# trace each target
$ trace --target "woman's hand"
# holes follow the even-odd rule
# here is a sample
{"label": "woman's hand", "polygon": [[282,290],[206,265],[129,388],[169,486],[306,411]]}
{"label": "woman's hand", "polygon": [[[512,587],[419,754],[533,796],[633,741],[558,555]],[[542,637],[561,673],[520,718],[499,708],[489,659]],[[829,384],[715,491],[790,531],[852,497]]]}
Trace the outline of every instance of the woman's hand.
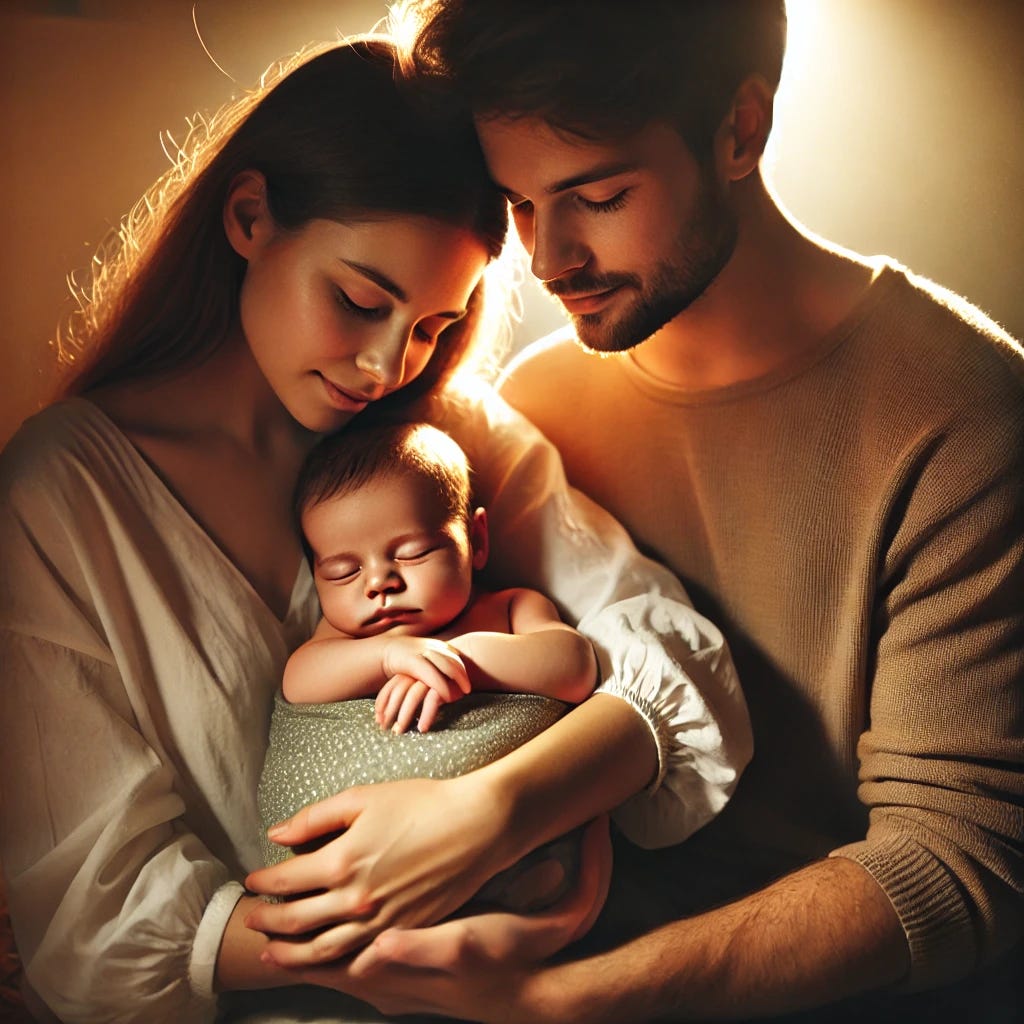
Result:
{"label": "woman's hand", "polygon": [[294,847],[345,830],[313,852],[300,854],[277,865],[251,873],[245,884],[257,894],[294,897],[285,902],[261,904],[246,917],[246,925],[271,937],[268,953],[279,964],[292,967],[326,963],[363,946],[388,927],[412,928],[435,923],[458,909],[491,877],[514,859],[515,852],[506,852],[502,840],[507,830],[508,802],[494,795],[476,773],[445,780],[415,779],[354,788],[305,808],[270,832],[273,841]]}
{"label": "woman's hand", "polygon": [[[457,918],[429,928],[410,930],[395,929],[384,932],[349,963],[303,971],[303,981],[339,989],[369,1002],[386,1014],[425,1013],[446,1015],[479,1022],[510,1012],[518,994],[537,973],[537,965],[589,931],[604,904],[611,876],[611,848],[606,815],[590,824],[584,835],[578,885],[558,903],[539,913],[527,916],[496,912]],[[523,1019],[537,1020],[538,1007],[531,1006]]]}

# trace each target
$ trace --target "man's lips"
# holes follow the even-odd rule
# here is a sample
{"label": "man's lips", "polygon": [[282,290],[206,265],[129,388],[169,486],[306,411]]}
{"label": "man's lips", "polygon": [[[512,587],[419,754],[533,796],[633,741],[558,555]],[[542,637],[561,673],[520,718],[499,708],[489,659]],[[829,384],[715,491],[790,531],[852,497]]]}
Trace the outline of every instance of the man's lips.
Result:
{"label": "man's lips", "polygon": [[623,286],[616,285],[608,289],[588,293],[568,294],[561,294],[553,293],[563,304],[568,312],[573,315],[583,315],[595,313],[601,310]]}

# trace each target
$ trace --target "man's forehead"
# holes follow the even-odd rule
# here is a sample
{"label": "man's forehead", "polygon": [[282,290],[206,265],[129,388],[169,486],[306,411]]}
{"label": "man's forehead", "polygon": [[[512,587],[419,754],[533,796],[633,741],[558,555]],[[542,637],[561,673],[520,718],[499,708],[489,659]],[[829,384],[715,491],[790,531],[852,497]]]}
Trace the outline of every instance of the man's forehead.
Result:
{"label": "man's forehead", "polygon": [[539,117],[477,117],[477,128],[490,171],[497,184],[513,199],[527,183],[532,193],[556,194],[563,191],[657,165],[666,150],[677,150],[684,145],[678,132],[671,126],[655,121],[627,138],[603,140],[585,139],[557,129]]}

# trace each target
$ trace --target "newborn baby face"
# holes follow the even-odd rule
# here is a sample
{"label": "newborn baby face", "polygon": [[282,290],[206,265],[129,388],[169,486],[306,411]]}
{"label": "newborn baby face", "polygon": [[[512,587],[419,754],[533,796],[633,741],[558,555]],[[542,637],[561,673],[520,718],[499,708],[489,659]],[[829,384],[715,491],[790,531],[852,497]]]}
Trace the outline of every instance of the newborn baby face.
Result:
{"label": "newborn baby face", "polygon": [[454,518],[430,481],[409,473],[392,473],[375,480],[348,494],[329,499],[306,510],[301,520],[305,536],[315,555],[314,577],[324,617],[339,631],[351,637],[367,637],[390,631],[399,634],[429,636],[443,628],[464,610],[471,595],[474,554],[467,522]]}

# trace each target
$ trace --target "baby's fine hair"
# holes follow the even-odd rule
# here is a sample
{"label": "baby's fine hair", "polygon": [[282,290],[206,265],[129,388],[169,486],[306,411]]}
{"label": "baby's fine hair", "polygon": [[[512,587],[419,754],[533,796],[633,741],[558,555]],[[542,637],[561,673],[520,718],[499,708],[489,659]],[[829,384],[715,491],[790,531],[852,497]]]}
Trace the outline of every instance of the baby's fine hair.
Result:
{"label": "baby's fine hair", "polygon": [[296,522],[300,524],[303,513],[322,502],[342,497],[386,476],[411,475],[429,482],[453,519],[468,523],[472,501],[471,469],[465,452],[448,434],[425,422],[376,423],[362,425],[357,422],[323,439],[311,450],[300,471],[293,498],[293,511]]}

